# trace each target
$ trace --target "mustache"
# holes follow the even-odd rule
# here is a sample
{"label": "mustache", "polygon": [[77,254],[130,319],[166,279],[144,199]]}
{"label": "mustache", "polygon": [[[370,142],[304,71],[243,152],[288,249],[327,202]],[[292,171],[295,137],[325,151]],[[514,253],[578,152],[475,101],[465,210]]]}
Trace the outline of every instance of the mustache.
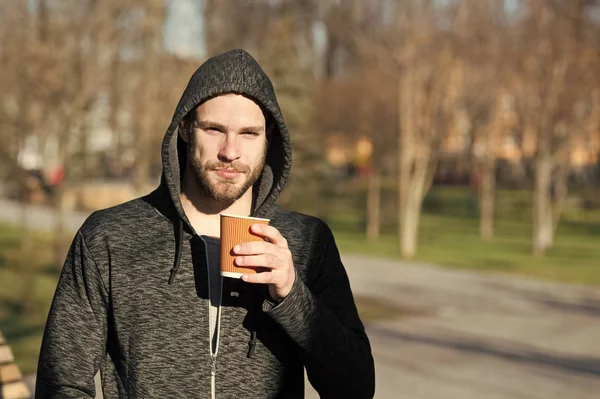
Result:
{"label": "mustache", "polygon": [[250,167],[244,164],[237,162],[228,163],[219,161],[208,161],[204,164],[205,169],[211,170],[220,169],[232,169],[240,173],[248,173],[251,171]]}

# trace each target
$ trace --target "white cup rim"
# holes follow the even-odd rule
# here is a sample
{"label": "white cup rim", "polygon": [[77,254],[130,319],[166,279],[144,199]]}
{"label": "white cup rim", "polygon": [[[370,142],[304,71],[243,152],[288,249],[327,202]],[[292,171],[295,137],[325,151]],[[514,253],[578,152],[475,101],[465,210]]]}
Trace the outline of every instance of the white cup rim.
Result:
{"label": "white cup rim", "polygon": [[221,213],[220,216],[223,217],[227,217],[243,219],[248,219],[252,220],[265,221],[269,222],[271,220],[269,219],[261,218],[246,216],[237,215],[227,214]]}

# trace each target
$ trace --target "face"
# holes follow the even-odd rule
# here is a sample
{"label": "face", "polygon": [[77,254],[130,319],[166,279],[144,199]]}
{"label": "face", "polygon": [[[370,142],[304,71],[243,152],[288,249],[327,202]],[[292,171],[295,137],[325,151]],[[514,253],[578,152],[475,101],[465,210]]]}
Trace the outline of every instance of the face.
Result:
{"label": "face", "polygon": [[267,145],[265,125],[265,118],[261,109],[255,102],[243,96],[235,94],[228,94],[216,97],[200,105],[196,110],[196,117],[192,125],[180,129],[183,138],[188,144],[187,148],[188,170],[194,174],[195,180],[207,196],[219,202],[231,204],[243,196],[259,178],[265,163]]}

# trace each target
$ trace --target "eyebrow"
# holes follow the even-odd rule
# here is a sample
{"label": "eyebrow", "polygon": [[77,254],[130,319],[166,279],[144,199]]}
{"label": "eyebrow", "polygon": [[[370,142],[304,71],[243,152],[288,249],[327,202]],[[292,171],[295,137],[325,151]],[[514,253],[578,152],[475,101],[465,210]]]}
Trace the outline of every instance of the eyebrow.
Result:
{"label": "eyebrow", "polygon": [[[196,120],[194,124],[197,128],[203,129],[212,128],[216,128],[223,131],[227,131],[227,126],[221,123],[207,120]],[[244,127],[239,131],[245,132],[249,132],[260,133],[265,131],[265,126],[261,125],[256,126],[252,126]]]}

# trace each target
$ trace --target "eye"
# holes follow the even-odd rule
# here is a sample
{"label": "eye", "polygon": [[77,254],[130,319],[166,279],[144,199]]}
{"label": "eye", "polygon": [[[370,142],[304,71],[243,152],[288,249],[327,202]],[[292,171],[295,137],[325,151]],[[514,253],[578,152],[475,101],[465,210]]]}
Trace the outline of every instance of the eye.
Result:
{"label": "eye", "polygon": [[220,133],[223,131],[220,128],[216,127],[208,126],[210,127],[206,127],[204,130],[210,133]]}
{"label": "eye", "polygon": [[259,135],[257,132],[247,131],[248,132],[243,132],[242,135],[250,137],[255,137]]}

